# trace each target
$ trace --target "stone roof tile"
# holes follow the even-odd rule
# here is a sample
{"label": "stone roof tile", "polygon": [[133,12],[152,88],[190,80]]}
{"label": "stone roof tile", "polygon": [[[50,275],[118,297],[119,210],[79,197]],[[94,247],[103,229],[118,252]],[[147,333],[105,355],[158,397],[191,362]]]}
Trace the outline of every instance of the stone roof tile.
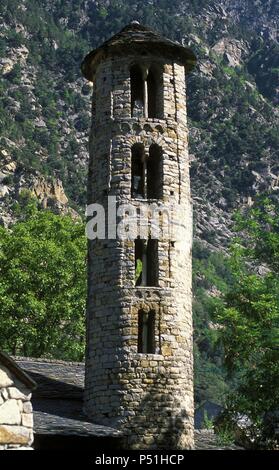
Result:
{"label": "stone roof tile", "polygon": [[164,37],[151,29],[136,22],[132,22],[126,26],[118,33],[105,42],[99,47],[88,54],[82,63],[81,68],[84,75],[88,80],[93,81],[96,69],[101,60],[110,54],[126,54],[130,52],[134,54],[145,51],[172,57],[184,64],[187,71],[191,70],[194,66],[196,62],[196,58],[194,54],[189,48],[185,47],[178,43]]}
{"label": "stone roof tile", "polygon": [[37,388],[33,394],[33,398],[53,398],[74,399],[78,399],[82,400],[84,385],[84,363],[60,361],[58,360],[50,360],[38,358],[21,358],[17,357],[15,359],[17,363],[37,384]]}
{"label": "stone roof tile", "polygon": [[94,437],[102,438],[109,437],[118,437],[122,434],[114,429],[107,426],[99,425],[90,421],[88,417],[84,415],[83,410],[84,368],[84,363],[62,361],[37,358],[15,357],[16,362],[32,379],[36,380],[37,385],[37,389],[33,392],[32,401],[34,413],[34,430],[35,434],[40,435]]}

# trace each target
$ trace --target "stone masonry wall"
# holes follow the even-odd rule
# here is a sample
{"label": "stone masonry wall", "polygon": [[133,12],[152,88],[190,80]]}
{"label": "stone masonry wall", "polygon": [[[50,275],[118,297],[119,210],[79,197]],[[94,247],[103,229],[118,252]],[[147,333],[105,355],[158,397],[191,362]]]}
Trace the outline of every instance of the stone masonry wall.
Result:
{"label": "stone masonry wall", "polygon": [[4,366],[0,364],[0,450],[10,450],[15,449],[30,450],[33,440],[33,417],[31,401],[31,392]]}
{"label": "stone masonry wall", "polygon": [[[126,446],[132,448],[170,448],[184,449],[193,447],[193,369],[192,346],[191,271],[192,214],[190,199],[189,168],[187,145],[188,134],[186,118],[185,72],[183,66],[162,57],[110,57],[99,65],[94,84],[92,130],[90,140],[90,162],[88,192],[88,203],[99,203],[106,207],[108,195],[116,197],[117,203],[129,203],[137,210],[140,206],[152,203],[157,207],[162,226],[163,222],[162,208],[179,204],[182,215],[181,242],[160,235],[158,242],[159,279],[156,287],[135,287],[135,265],[134,242],[117,239],[96,240],[89,242],[86,380],[85,385],[85,411],[97,422],[114,426],[124,430],[127,436]],[[163,119],[131,118],[129,66],[143,61],[147,64],[158,63],[163,69]],[[163,153],[163,197],[159,200],[143,200],[131,199],[131,148],[134,143],[142,143],[147,153],[151,144],[159,144]],[[138,312],[142,309],[155,311],[155,354],[143,354],[137,352],[138,324]]]}

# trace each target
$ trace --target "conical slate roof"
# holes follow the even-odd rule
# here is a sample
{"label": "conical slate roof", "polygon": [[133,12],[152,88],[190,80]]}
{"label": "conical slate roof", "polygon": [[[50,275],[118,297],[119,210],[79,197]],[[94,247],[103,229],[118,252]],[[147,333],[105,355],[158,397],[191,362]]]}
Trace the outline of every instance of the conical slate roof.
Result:
{"label": "conical slate roof", "polygon": [[196,58],[194,54],[190,49],[185,47],[178,43],[163,37],[158,33],[145,26],[144,26],[135,21],[126,26],[118,33],[105,42],[99,47],[88,54],[82,63],[81,67],[83,75],[89,80],[93,81],[97,66],[101,60],[111,54],[124,54],[131,53],[135,54],[139,51],[142,55],[144,52],[158,54],[175,59],[175,60],[184,64],[187,71],[191,70],[194,66],[196,62]]}

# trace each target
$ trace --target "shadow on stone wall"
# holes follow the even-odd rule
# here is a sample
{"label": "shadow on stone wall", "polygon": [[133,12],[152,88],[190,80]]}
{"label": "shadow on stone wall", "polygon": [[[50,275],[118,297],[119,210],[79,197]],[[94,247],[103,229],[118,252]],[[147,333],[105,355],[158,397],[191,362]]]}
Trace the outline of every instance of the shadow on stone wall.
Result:
{"label": "shadow on stone wall", "polygon": [[194,445],[193,415],[192,417],[182,405],[183,396],[179,397],[177,393],[166,392],[165,387],[160,388],[155,384],[149,388],[142,400],[126,411],[128,420],[127,427],[127,435],[125,444],[126,448],[139,449],[192,449]]}

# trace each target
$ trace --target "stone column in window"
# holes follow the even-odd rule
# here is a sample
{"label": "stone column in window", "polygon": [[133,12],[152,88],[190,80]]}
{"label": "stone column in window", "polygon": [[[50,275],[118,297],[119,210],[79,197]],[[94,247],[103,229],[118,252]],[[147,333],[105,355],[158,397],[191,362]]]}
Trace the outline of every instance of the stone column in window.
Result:
{"label": "stone column in window", "polygon": [[144,100],[144,117],[147,118],[148,118],[148,85],[147,81],[148,73],[148,68],[149,67],[145,66],[142,68],[144,88],[143,92]]}

